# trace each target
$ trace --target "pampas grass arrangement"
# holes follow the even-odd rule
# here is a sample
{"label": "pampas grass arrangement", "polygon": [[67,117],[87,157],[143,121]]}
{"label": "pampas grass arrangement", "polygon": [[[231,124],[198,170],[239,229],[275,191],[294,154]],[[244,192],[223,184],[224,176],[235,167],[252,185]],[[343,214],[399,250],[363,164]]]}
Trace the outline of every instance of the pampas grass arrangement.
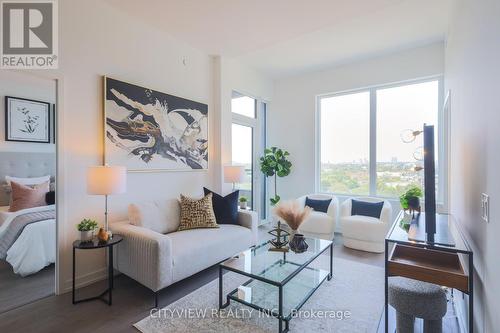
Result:
{"label": "pampas grass arrangement", "polygon": [[310,207],[301,207],[297,201],[293,200],[294,201],[286,201],[281,203],[274,208],[274,214],[281,219],[287,223],[292,230],[296,231],[306,218],[308,217],[312,210]]}

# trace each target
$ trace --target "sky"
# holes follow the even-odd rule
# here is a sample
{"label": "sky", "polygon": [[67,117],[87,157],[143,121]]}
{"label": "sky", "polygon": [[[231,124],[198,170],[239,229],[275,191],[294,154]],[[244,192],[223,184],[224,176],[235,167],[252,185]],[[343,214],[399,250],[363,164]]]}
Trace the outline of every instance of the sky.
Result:
{"label": "sky", "polygon": [[[437,131],[438,111],[438,81],[431,81],[422,83],[376,90],[376,99],[377,145],[376,149],[378,162],[389,162],[395,159],[399,161],[415,161],[413,155],[416,149],[423,145],[422,135],[418,136],[414,143],[407,144],[402,142],[400,133],[406,129],[421,130],[424,123],[435,125]],[[350,94],[321,98],[321,163],[343,163],[364,160],[368,161],[369,155],[369,131],[370,95],[368,91]]]}

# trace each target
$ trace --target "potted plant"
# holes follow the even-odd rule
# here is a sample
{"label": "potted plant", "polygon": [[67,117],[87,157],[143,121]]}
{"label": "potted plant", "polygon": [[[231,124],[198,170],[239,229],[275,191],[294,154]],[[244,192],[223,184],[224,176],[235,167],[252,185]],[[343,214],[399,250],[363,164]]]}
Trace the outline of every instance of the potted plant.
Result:
{"label": "potted plant", "polygon": [[400,196],[400,202],[402,207],[405,211],[409,209],[411,214],[415,211],[421,212],[420,211],[420,199],[423,195],[421,188],[417,186],[411,186],[405,193]]}
{"label": "potted plant", "polygon": [[239,203],[240,209],[245,209],[247,208],[247,204],[248,200],[245,196],[243,196],[239,198]]}
{"label": "potted plant", "polygon": [[274,188],[275,196],[272,198],[270,198],[271,205],[274,206],[280,201],[280,197],[277,192],[277,177],[284,177],[289,175],[291,171],[292,163],[288,160],[289,152],[283,150],[276,147],[265,148],[264,155],[260,159],[260,168],[266,177],[274,177]]}
{"label": "potted plant", "polygon": [[98,224],[95,220],[87,219],[83,219],[77,226],[77,228],[80,233],[80,240],[83,241],[87,241],[92,240],[94,232],[94,230],[98,228]]}

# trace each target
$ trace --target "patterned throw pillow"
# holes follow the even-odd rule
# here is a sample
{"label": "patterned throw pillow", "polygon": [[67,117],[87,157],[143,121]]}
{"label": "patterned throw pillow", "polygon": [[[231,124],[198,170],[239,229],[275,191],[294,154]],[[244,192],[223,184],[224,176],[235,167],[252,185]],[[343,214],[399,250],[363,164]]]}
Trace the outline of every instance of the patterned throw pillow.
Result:
{"label": "patterned throw pillow", "polygon": [[181,194],[181,219],[178,231],[200,228],[218,228],[218,227],[212,205],[212,193],[210,193],[201,199],[192,199]]}

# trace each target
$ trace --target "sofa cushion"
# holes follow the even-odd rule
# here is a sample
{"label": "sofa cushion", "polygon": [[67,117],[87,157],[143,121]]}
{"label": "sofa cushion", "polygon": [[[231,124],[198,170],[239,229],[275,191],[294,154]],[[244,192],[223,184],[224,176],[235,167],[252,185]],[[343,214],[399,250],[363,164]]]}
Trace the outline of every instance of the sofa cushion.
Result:
{"label": "sofa cushion", "polygon": [[207,195],[212,192],[212,204],[216,219],[218,224],[237,224],[239,189],[225,196],[222,196],[204,187],[204,194]]}
{"label": "sofa cushion", "polygon": [[305,206],[312,208],[314,211],[326,213],[328,212],[328,209],[332,199],[323,200],[313,199],[306,197],[305,204]]}
{"label": "sofa cushion", "polygon": [[212,193],[211,193],[200,199],[195,199],[187,197],[181,194],[181,218],[178,230],[179,231],[200,228],[218,228],[218,227],[212,205]]}
{"label": "sofa cushion", "polygon": [[171,233],[167,236],[171,239],[172,247],[173,277],[173,282],[178,281],[194,274],[234,255],[249,248],[252,244],[252,233],[250,229],[236,225],[220,225],[218,229],[195,229]]}
{"label": "sofa cushion", "polygon": [[346,237],[361,240],[367,241],[378,242],[383,241],[387,232],[387,225],[376,218],[358,215],[353,216],[346,216],[341,218],[342,234]]}
{"label": "sofa cushion", "polygon": [[307,219],[303,222],[299,228],[299,231],[304,232],[311,233],[324,234],[328,234],[333,232],[334,224],[330,216],[322,212],[312,211]]}
{"label": "sofa cushion", "polygon": [[128,210],[129,222],[134,225],[146,228],[163,234],[172,232],[178,229],[180,222],[180,207],[178,199],[170,199],[162,202],[154,201],[130,204]]}
{"label": "sofa cushion", "polygon": [[351,215],[359,215],[373,217],[379,219],[381,214],[382,209],[384,205],[384,201],[378,202],[371,202],[363,201],[352,199]]}

